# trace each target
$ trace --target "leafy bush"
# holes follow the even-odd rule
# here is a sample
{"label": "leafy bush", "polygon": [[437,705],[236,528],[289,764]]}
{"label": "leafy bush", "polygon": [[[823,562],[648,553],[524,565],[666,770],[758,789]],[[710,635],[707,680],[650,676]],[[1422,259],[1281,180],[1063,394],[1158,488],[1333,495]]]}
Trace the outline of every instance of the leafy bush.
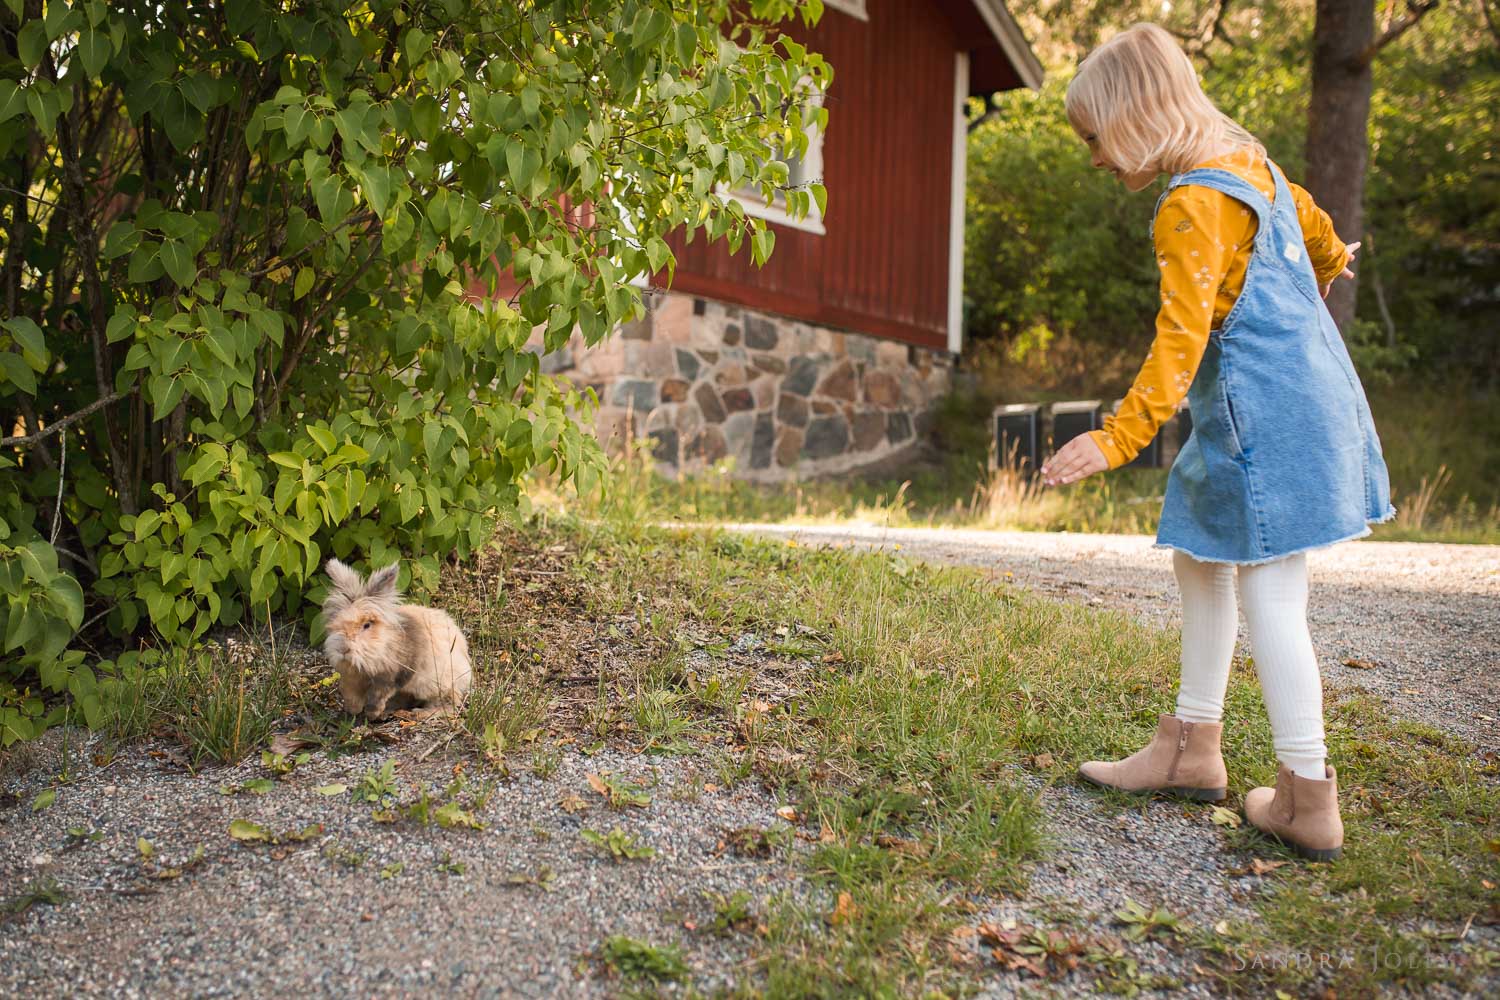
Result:
{"label": "leafy bush", "polygon": [[[577,327],[591,344],[641,308],[635,279],[674,267],[665,236],[683,226],[765,260],[773,235],[716,191],[750,181],[768,192],[786,182],[785,165],[764,155],[769,143],[804,144],[798,90],[827,86],[829,68],[770,26],[793,14],[816,17],[818,0],[682,3],[648,0],[341,5],[319,0],[291,7],[263,0],[125,7],[96,0],[10,0],[0,15],[0,316],[0,408],[6,429],[0,475],[0,745],[33,735],[52,719],[39,692],[70,693],[95,724],[107,701],[73,636],[94,618],[116,635],[189,644],[214,626],[309,609],[321,594],[315,571],[327,555],[386,563],[401,555],[419,585],[434,582],[440,560],[471,553],[519,503],[518,479],[543,465],[586,492],[598,484],[600,455],[583,426],[591,400],[540,373],[537,350],[557,350]],[[795,210],[824,195],[817,186],[787,194]]]}

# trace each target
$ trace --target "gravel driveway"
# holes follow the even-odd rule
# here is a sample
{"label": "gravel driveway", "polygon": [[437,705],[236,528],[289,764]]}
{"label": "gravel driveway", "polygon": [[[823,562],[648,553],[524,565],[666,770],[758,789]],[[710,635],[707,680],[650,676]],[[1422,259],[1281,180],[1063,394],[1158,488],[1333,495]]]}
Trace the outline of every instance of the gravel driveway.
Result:
{"label": "gravel driveway", "polygon": [[[1500,751],[1500,546],[1358,541],[1310,553],[1310,625],[1326,685],[1362,689],[1383,700],[1395,712],[1472,740],[1481,751]],[[868,525],[804,526],[741,524],[727,527],[774,537],[794,537],[807,543],[900,549],[906,556],[983,568],[1049,597],[1123,611],[1162,626],[1180,627],[1180,607],[1169,551],[1154,549],[1152,536],[879,527]],[[1241,650],[1248,649],[1248,637],[1241,623]]]}

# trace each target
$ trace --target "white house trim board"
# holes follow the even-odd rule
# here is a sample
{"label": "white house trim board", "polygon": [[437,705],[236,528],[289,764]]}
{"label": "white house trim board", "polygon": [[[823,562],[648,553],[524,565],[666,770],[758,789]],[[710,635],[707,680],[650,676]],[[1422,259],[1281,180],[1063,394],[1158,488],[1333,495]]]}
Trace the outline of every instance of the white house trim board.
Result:
{"label": "white house trim board", "polygon": [[969,91],[970,64],[968,52],[955,52],[953,124],[954,129],[951,156],[947,339],[948,352],[956,355],[961,351],[964,260],[967,136],[968,132],[965,109]]}

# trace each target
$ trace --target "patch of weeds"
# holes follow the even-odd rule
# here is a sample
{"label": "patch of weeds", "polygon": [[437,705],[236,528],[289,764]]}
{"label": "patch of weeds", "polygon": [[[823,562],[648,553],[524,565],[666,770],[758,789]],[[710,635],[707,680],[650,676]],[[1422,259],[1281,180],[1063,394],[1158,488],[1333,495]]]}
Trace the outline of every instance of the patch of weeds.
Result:
{"label": "patch of weeds", "polygon": [[1004,969],[1023,970],[1039,978],[1058,979],[1074,971],[1090,950],[1089,941],[1056,928],[1005,926],[986,923],[978,927],[979,939],[991,949],[991,955]]}
{"label": "patch of weeds", "polygon": [[618,862],[649,859],[655,856],[656,850],[640,841],[637,837],[618,828],[613,828],[607,835],[585,828],[579,832],[581,838]]}
{"label": "patch of weeds", "polygon": [[274,789],[274,781],[270,779],[258,778],[236,784],[226,783],[219,786],[218,791],[221,795],[230,796],[241,794],[265,795]]}
{"label": "patch of weeds", "polygon": [[350,869],[356,869],[366,861],[368,857],[367,853],[354,850],[338,842],[334,842],[325,846],[322,853],[325,858]]}
{"label": "patch of weeds", "polygon": [[251,642],[238,642],[228,649],[212,644],[190,650],[178,648],[123,656],[104,667],[102,684],[111,713],[105,732],[115,740],[135,740],[159,730],[168,730],[184,745],[195,768],[205,757],[226,764],[237,763],[266,741],[274,724],[301,702],[299,679],[288,649],[265,650]]}
{"label": "patch of weeds", "polygon": [[466,700],[461,717],[462,728],[488,761],[504,770],[506,755],[522,745],[534,741],[541,734],[541,724],[548,710],[549,697],[544,687],[533,679],[523,667],[494,662],[486,669],[477,670],[474,685]]}
{"label": "patch of weeds", "polygon": [[66,890],[51,875],[26,885],[18,894],[0,902],[0,911],[13,918],[17,917],[32,907],[38,905],[59,905],[70,898]]}
{"label": "patch of weeds", "polygon": [[475,830],[484,830],[484,825],[475,816],[473,812],[465,809],[456,801],[449,801],[437,808],[433,814],[433,818],[439,826],[445,829],[461,828]]}
{"label": "patch of weeds", "polygon": [[156,860],[154,848],[143,838],[138,838],[137,844],[143,872],[149,877],[158,880],[172,880],[180,877],[188,871],[200,865],[206,859],[206,848],[201,844],[185,859],[176,866],[169,866]]}
{"label": "patch of weeds", "polygon": [[755,761],[751,754],[725,754],[717,755],[715,762],[715,772],[717,787],[728,791],[753,776]]}
{"label": "patch of weeds", "polygon": [[560,766],[562,759],[562,752],[555,748],[546,749],[538,748],[533,750],[531,757],[531,768],[534,776],[541,780],[548,780],[554,775]]}
{"label": "patch of weeds", "polygon": [[623,935],[612,935],[605,940],[600,950],[601,959],[607,967],[617,974],[629,979],[645,979],[654,984],[687,981],[690,971],[677,945],[658,946]]}
{"label": "patch of weeds", "polygon": [[89,843],[94,843],[103,839],[104,832],[90,827],[75,826],[67,828],[66,833],[67,839],[62,847],[62,851],[72,851]]}
{"label": "patch of weeds", "polygon": [[710,892],[706,894],[714,909],[712,929],[717,936],[727,936],[732,933],[750,930],[755,925],[754,898],[747,890],[737,890],[728,895]]}
{"label": "patch of weeds", "polygon": [[1147,938],[1160,931],[1164,931],[1174,935],[1178,933],[1181,927],[1181,917],[1163,908],[1154,908],[1149,910],[1134,900],[1127,899],[1125,906],[1114,914],[1116,922],[1125,925],[1123,935],[1126,939],[1137,941]]}
{"label": "patch of weeds", "polygon": [[622,809],[630,807],[645,808],[650,805],[651,796],[640,787],[625,784],[623,779],[608,773],[603,774],[589,773],[586,778],[590,786],[596,793],[603,797],[611,808]]}
{"label": "patch of weeds", "polygon": [[632,703],[631,710],[636,730],[646,739],[640,752],[660,754],[694,754],[698,749],[682,737],[699,729],[701,724],[683,711],[684,706],[691,696],[686,692],[663,689],[654,689],[637,694]]}
{"label": "patch of weeds", "polygon": [[718,671],[699,682],[695,680],[690,682],[690,691],[702,706],[716,711],[727,718],[734,718],[736,707],[740,704],[753,677],[753,672],[748,670],[732,671]]}
{"label": "patch of weeds", "polygon": [[396,861],[385,866],[379,871],[379,877],[382,881],[393,879],[405,870],[405,862]]}
{"label": "patch of weeds", "polygon": [[279,845],[285,843],[306,841],[323,834],[324,826],[320,823],[309,824],[299,828],[286,830],[278,834],[267,827],[246,819],[233,819],[229,825],[228,830],[230,837],[242,843]]}
{"label": "patch of weeds", "polygon": [[399,815],[422,826],[435,824],[445,829],[462,829],[483,830],[484,826],[475,815],[475,810],[483,807],[492,793],[493,785],[487,782],[469,794],[464,780],[460,774],[454,778],[437,797],[424,782],[415,798],[399,807]]}
{"label": "patch of weeds", "polygon": [[543,865],[533,872],[515,872],[507,875],[505,880],[507,884],[518,886],[531,886],[550,891],[554,888],[555,873],[550,866]]}
{"label": "patch of weeds", "polygon": [[674,784],[669,792],[669,796],[673,801],[690,802],[698,802],[701,798],[704,790],[701,776],[696,770],[688,769]]}
{"label": "patch of weeds", "polygon": [[793,830],[786,826],[774,826],[769,828],[751,827],[738,828],[728,831],[725,837],[725,843],[737,856],[755,858],[766,858],[789,849],[793,840]]}
{"label": "patch of weeds", "polygon": [[445,851],[434,867],[434,871],[451,875],[462,876],[466,871],[465,863],[452,860],[450,852]]}
{"label": "patch of weeds", "polygon": [[279,753],[268,750],[261,753],[261,764],[273,775],[279,777],[292,773],[297,767],[307,763],[311,758],[311,753],[303,752],[293,754]]}
{"label": "patch of weeds", "polygon": [[355,785],[354,798],[359,801],[380,803],[389,798],[394,798],[397,793],[394,760],[388,760],[378,769],[364,773]]}

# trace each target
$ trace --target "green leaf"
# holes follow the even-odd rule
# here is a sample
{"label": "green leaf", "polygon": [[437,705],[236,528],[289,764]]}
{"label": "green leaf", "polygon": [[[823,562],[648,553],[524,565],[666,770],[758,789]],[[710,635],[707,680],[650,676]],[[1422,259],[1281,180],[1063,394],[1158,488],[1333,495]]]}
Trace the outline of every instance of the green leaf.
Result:
{"label": "green leaf", "polygon": [[670,249],[666,243],[659,237],[653,237],[648,240],[646,247],[649,262],[653,273],[661,271],[672,256]]}
{"label": "green leaf", "polygon": [[339,783],[317,786],[315,790],[319,795],[326,796],[332,796],[341,795],[347,792],[347,785]]}
{"label": "green leaf", "polygon": [[31,806],[31,811],[34,813],[47,809],[55,803],[57,796],[57,790],[54,788],[47,788],[38,794],[33,800]]}
{"label": "green leaf", "polygon": [[675,55],[681,66],[685,68],[692,65],[694,55],[698,39],[697,32],[693,25],[683,22],[677,26],[675,40]]}
{"label": "green leaf", "polygon": [[304,267],[299,270],[295,280],[293,294],[294,300],[299,300],[306,296],[313,286],[316,276],[314,270],[310,267]]}
{"label": "green leaf", "polygon": [[183,242],[176,240],[167,240],[161,246],[160,254],[162,263],[168,275],[180,287],[186,288],[191,286],[197,275],[197,269],[194,263],[193,254]]}
{"label": "green leaf", "polygon": [[27,317],[16,317],[3,323],[4,328],[10,333],[23,351],[38,360],[31,361],[32,367],[39,371],[44,367],[48,356],[43,333],[34,321]]}
{"label": "green leaf", "polygon": [[403,41],[403,49],[408,60],[413,64],[417,64],[430,53],[431,38],[419,28],[414,27],[407,32]]}
{"label": "green leaf", "polygon": [[273,839],[269,830],[265,827],[245,819],[236,819],[231,821],[228,832],[231,837],[242,842],[269,842]]}
{"label": "green leaf", "polygon": [[337,449],[337,441],[333,434],[325,428],[317,425],[309,425],[306,429],[308,434],[323,450],[327,454],[331,454]]}
{"label": "green leaf", "polygon": [[39,18],[28,21],[21,29],[17,37],[17,47],[18,55],[27,72],[33,72],[39,65],[48,43],[44,24]]}
{"label": "green leaf", "polygon": [[0,351],[0,374],[5,377],[0,380],[0,387],[8,382],[13,384],[23,392],[29,395],[35,395],[37,390],[35,375],[32,369],[19,354],[9,351]]}
{"label": "green leaf", "polygon": [[19,87],[15,82],[8,80],[0,80],[0,124],[26,111],[26,95],[25,90]]}
{"label": "green leaf", "polygon": [[80,34],[78,45],[78,52],[82,60],[84,71],[91,77],[97,78],[107,62],[112,52],[112,48],[107,33],[89,27]]}

